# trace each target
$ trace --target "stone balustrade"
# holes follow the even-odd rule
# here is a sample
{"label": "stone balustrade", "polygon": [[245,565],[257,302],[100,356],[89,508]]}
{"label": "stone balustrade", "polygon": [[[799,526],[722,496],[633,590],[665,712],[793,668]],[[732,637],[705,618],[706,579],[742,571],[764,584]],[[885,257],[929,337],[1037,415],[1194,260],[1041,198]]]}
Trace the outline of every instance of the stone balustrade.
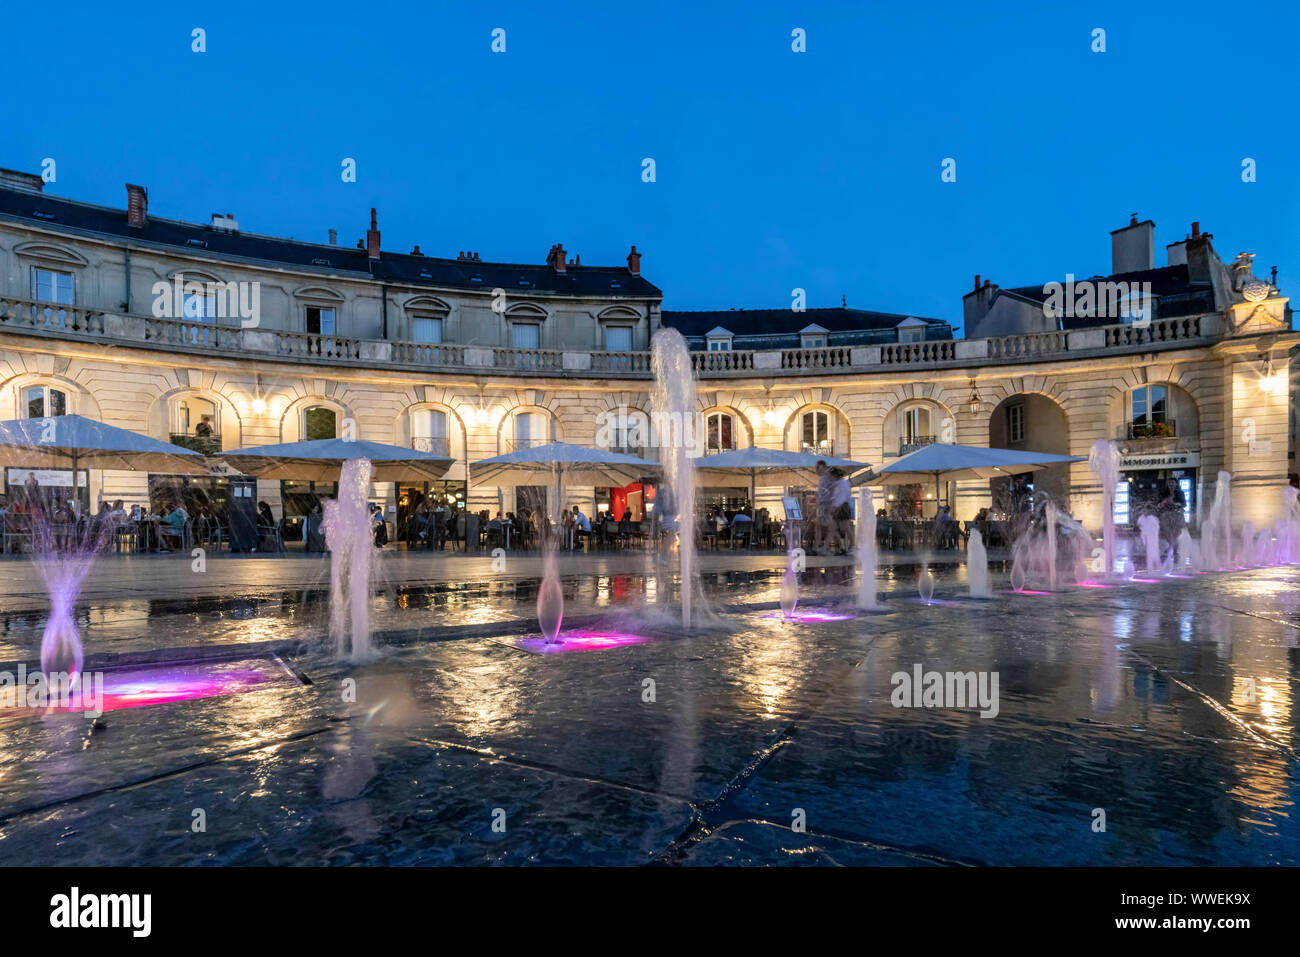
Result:
{"label": "stone balustrade", "polygon": [[[403,369],[530,376],[651,378],[651,353],[532,349],[373,340],[225,325],[219,323],[102,312],[81,307],[0,297],[0,332],[190,352],[328,365],[382,366]],[[1224,325],[1217,313],[1138,323],[967,340],[945,340],[804,349],[703,351],[692,352],[692,368],[700,379],[769,375],[829,375],[911,367],[935,368],[1001,364],[1205,345],[1223,334]]]}

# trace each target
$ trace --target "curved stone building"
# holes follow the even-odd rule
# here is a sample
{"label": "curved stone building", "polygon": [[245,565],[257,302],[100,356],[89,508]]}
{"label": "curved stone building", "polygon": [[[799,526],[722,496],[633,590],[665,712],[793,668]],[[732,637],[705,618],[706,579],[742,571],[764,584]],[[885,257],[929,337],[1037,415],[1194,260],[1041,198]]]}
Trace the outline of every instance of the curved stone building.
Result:
{"label": "curved stone building", "polygon": [[[649,339],[662,324],[679,327],[694,350],[705,452],[749,445],[814,449],[880,465],[930,440],[1086,455],[1098,438],[1119,443],[1134,496],[1170,476],[1185,480],[1192,522],[1208,505],[1218,470],[1234,474],[1234,521],[1272,522],[1294,463],[1292,353],[1298,341],[1287,304],[1272,282],[1255,278],[1246,254],[1225,266],[1199,227],[1168,248],[1168,265],[1153,264],[1154,224],[1136,221],[1112,235],[1113,274],[1004,289],[978,279],[963,303],[966,338],[955,338],[944,320],[850,309],[663,312],[660,290],[642,276],[636,247],[618,267],[585,265],[556,244],[541,264],[494,263],[471,251],[444,258],[382,249],[376,214],[354,246],[249,235],[226,213],[200,225],[152,217],[145,189],[128,185],[126,209],[106,208],[46,194],[38,176],[0,171],[0,419],[74,412],[207,451],[339,434],[445,452],[457,463],[433,492],[464,498],[471,509],[514,511],[519,490],[467,486],[468,462],[551,439],[593,445],[612,422],[615,445],[636,445],[649,409]],[[199,485],[218,501],[237,477],[188,478],[95,471],[81,495],[144,502],[160,489]],[[1035,478],[1068,497],[1072,511],[1093,529],[1101,524],[1099,490],[1085,462]],[[291,516],[320,488],[263,480],[254,495]],[[992,501],[988,482],[940,489],[963,520]],[[586,507],[626,501],[626,492],[572,488],[567,495]],[[404,508],[413,489],[378,487],[390,510]],[[759,505],[779,509],[780,489],[759,489]],[[21,484],[27,473],[8,468],[5,483]],[[71,483],[71,476],[41,475],[41,481]]]}

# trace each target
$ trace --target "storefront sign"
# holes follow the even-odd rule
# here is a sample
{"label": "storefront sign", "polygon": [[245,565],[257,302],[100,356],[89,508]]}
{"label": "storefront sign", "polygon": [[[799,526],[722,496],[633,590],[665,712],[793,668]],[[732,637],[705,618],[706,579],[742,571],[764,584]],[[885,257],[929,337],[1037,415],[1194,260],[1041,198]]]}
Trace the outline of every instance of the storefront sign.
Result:
{"label": "storefront sign", "polygon": [[1199,453],[1192,453],[1173,453],[1125,456],[1120,459],[1120,471],[1134,471],[1197,468],[1199,464]]}
{"label": "storefront sign", "polygon": [[[68,488],[72,486],[71,470],[37,470],[14,468],[8,468],[7,485],[14,486],[22,486],[26,484],[29,475],[34,475],[39,486],[46,487],[61,487]],[[88,472],[84,470],[79,470],[78,487],[88,487]]]}

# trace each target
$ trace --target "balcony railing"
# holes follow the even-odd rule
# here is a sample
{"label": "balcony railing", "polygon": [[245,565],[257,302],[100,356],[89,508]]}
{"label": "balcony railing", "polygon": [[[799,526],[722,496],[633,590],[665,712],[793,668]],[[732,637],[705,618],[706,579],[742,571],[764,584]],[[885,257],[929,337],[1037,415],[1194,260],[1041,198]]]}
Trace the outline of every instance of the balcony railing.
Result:
{"label": "balcony railing", "polygon": [[206,455],[212,455],[223,450],[222,442],[219,434],[203,436],[186,433],[170,433],[170,443]]}
{"label": "balcony railing", "polygon": [[847,369],[852,366],[852,349],[845,347],[825,347],[818,348],[783,350],[781,354],[781,368],[791,370]]}
{"label": "balcony railing", "polygon": [[415,450],[434,454],[444,458],[450,457],[448,437],[443,436],[424,436],[411,438],[411,447]]}
{"label": "balcony railing", "polygon": [[[587,378],[646,379],[652,377],[651,353],[537,349],[378,340],[229,325],[208,321],[161,319],[143,315],[108,313],[73,305],[0,297],[0,331],[208,355],[336,366],[340,365],[418,371],[434,369],[477,376],[488,370],[500,375]],[[692,369],[700,379],[852,374],[872,371],[1002,364],[1208,345],[1224,333],[1220,315],[1209,314],[1093,328],[965,340],[944,340],[810,349],[703,351],[691,352]]]}
{"label": "balcony railing", "polygon": [[1134,440],[1143,439],[1152,439],[1175,438],[1177,434],[1175,421],[1171,419],[1153,421],[1128,423],[1127,437]]}
{"label": "balcony railing", "polygon": [[932,435],[917,435],[906,440],[900,441],[899,452],[900,457],[936,442],[936,437]]}
{"label": "balcony railing", "polygon": [[840,443],[824,443],[816,445],[803,444],[800,449],[803,453],[836,458],[848,458],[848,450],[846,446]]}

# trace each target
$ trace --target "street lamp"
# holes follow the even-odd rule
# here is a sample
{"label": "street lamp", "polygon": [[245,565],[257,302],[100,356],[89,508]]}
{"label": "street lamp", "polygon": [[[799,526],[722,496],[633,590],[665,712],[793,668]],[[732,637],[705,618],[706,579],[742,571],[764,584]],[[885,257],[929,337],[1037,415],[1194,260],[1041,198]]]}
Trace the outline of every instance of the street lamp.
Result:
{"label": "street lamp", "polygon": [[967,403],[968,410],[973,414],[977,414],[981,411],[982,405],[982,400],[979,394],[974,377],[970,379],[972,391]]}

